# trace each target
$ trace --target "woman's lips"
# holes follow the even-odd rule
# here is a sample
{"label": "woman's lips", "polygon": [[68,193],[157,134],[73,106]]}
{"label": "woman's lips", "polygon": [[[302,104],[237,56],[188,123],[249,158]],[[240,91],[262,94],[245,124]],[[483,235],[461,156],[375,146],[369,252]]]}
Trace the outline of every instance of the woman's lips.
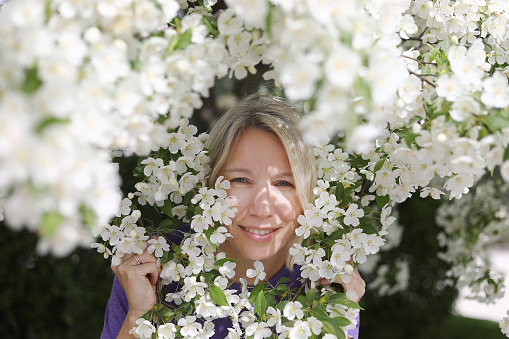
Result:
{"label": "woman's lips", "polygon": [[280,228],[272,229],[262,229],[252,228],[238,225],[243,229],[243,230],[246,235],[253,240],[262,241],[270,240],[276,234],[279,229]]}

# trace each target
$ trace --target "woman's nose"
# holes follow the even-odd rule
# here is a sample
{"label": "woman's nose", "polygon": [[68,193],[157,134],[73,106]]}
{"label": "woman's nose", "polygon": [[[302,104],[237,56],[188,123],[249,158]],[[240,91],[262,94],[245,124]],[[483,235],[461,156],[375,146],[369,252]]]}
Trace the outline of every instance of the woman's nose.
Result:
{"label": "woman's nose", "polygon": [[271,216],[273,212],[274,198],[271,193],[270,188],[264,185],[263,186],[257,187],[254,191],[252,197],[252,201],[251,201],[249,210],[251,214],[260,217],[267,217]]}

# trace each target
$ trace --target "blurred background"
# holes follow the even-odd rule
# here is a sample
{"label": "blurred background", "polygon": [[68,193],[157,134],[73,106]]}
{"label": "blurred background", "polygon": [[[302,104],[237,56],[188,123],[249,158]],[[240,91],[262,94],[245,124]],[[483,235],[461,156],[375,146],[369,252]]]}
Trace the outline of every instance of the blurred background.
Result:
{"label": "blurred background", "polygon": [[[442,201],[414,197],[397,206],[398,223],[401,227],[394,229],[397,240],[378,256],[378,262],[367,262],[363,276],[370,287],[362,300],[360,305],[366,310],[361,313],[361,338],[394,339],[423,338],[446,339],[501,339],[505,337],[500,331],[498,324],[509,307],[508,295],[497,304],[486,306],[463,298],[465,293],[442,283],[449,265],[436,256],[441,250],[436,236],[440,231],[435,219],[436,212]],[[38,235],[23,231],[13,231],[0,222],[0,337],[5,338],[98,338],[102,329],[104,312],[109,295],[113,276],[109,261],[91,249],[78,249],[65,259],[48,256],[39,256],[35,250]],[[209,98],[205,98],[203,108],[195,112],[192,123],[205,132],[215,116],[230,106],[239,98],[259,90],[259,85],[263,83],[267,92],[276,87],[266,83],[255,74],[242,81],[224,79],[217,82]],[[138,158],[117,158],[122,177],[124,194],[135,191],[132,170],[137,164]],[[509,277],[509,255],[508,238],[494,246],[491,256],[495,268],[501,270]],[[385,264],[389,282],[380,282],[375,270]],[[398,271],[396,263],[404,263]]]}

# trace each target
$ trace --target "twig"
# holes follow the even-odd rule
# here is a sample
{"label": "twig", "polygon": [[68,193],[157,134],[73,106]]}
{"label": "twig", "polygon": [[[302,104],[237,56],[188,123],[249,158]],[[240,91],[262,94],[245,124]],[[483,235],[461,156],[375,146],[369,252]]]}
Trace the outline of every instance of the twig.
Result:
{"label": "twig", "polygon": [[422,75],[414,72],[410,70],[409,69],[409,73],[418,77],[421,79],[421,82],[425,82],[429,84],[430,85],[435,88],[437,86],[428,80],[423,77],[426,76],[430,76],[431,74]]}
{"label": "twig", "polygon": [[437,64],[432,62],[427,62],[413,58],[408,56],[402,55],[403,57],[417,62],[423,64],[432,65],[437,66]]}

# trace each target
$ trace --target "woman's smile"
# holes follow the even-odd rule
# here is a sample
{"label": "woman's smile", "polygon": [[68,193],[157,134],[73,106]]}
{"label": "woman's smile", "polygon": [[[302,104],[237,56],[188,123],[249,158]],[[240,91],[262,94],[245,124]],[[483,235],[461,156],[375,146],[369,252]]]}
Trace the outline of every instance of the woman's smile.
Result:
{"label": "woman's smile", "polygon": [[266,236],[271,236],[275,234],[279,229],[279,228],[273,229],[275,228],[269,229],[268,229],[251,228],[239,225],[241,227],[245,230],[252,235],[260,236],[258,237],[253,237],[254,240],[259,239],[260,241],[264,241],[269,239],[270,238]]}

